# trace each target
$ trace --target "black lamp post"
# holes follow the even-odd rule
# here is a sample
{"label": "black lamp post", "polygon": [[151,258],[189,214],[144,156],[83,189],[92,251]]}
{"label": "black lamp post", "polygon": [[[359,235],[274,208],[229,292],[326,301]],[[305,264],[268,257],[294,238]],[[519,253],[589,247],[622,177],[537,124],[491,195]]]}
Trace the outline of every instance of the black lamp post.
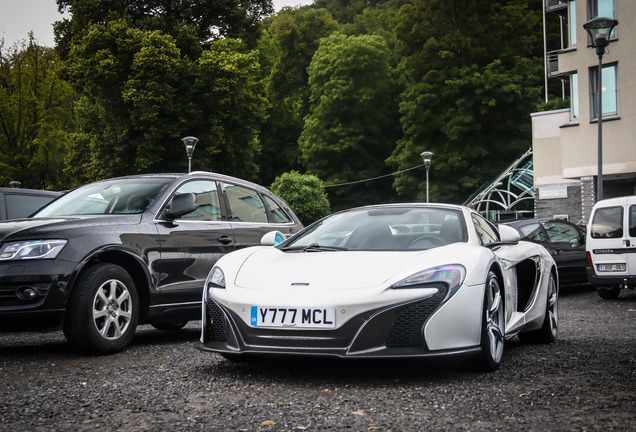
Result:
{"label": "black lamp post", "polygon": [[619,23],[615,19],[603,17],[597,17],[585,23],[583,26],[589,35],[592,41],[592,47],[594,47],[599,60],[597,75],[597,86],[596,109],[598,120],[598,157],[597,180],[597,201],[603,200],[603,183],[602,160],[602,59],[605,49],[608,45],[610,36],[614,28]]}
{"label": "black lamp post", "polygon": [[429,200],[429,169],[431,165],[431,160],[434,154],[431,152],[425,151],[427,152],[423,152],[419,155],[422,157],[426,171],[426,201],[428,204]]}
{"label": "black lamp post", "polygon": [[191,162],[193,153],[196,146],[199,140],[195,137],[192,136],[188,136],[181,139],[181,140],[184,144],[186,151],[188,159],[188,173],[191,172]]}

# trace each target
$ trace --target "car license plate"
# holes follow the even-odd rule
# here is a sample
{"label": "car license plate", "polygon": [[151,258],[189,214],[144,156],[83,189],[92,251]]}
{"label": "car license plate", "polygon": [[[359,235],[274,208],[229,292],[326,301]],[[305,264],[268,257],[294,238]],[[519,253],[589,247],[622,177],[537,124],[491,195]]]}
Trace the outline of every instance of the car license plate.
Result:
{"label": "car license plate", "polygon": [[254,327],[285,327],[308,328],[335,328],[335,308],[331,307],[310,308],[300,307],[268,307],[252,306],[251,311],[250,324]]}
{"label": "car license plate", "polygon": [[625,263],[618,263],[616,264],[598,264],[596,269],[600,272],[615,272],[619,271],[623,272],[627,269]]}

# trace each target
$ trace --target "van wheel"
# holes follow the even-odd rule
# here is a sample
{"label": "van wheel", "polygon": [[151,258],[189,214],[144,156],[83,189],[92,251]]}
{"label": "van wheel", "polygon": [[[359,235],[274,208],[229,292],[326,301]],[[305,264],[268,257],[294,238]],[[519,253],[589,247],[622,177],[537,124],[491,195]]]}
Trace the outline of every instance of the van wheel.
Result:
{"label": "van wheel", "polygon": [[112,264],[105,263],[94,265],[82,272],[70,297],[63,329],[66,337],[73,347],[82,352],[89,354],[107,354],[119,352],[129,344],[133,337],[139,318],[139,307],[138,296],[132,278],[122,267]]}
{"label": "van wheel", "polygon": [[600,297],[604,299],[610,300],[617,299],[619,295],[621,290],[621,286],[613,286],[611,287],[599,287],[597,288],[597,292]]}

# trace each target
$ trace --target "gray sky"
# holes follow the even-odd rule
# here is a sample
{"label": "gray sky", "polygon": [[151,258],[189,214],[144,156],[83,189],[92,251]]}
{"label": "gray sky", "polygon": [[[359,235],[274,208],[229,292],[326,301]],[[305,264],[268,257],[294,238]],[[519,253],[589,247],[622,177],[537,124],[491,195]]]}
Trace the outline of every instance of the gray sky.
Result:
{"label": "gray sky", "polygon": [[[35,38],[41,45],[54,46],[53,29],[52,24],[62,18],[62,14],[58,14],[56,0],[0,0],[0,38],[3,38],[5,42],[5,47],[10,47],[16,42],[27,39],[29,31],[33,31]],[[273,0],[274,7],[277,11],[286,6],[296,7],[295,6],[311,4],[314,0]]]}

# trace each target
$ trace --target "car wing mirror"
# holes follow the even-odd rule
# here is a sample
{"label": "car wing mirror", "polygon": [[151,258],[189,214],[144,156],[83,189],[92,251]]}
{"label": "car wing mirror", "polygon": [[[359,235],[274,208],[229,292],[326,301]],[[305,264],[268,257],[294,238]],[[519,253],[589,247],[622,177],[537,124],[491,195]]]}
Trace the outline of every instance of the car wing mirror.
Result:
{"label": "car wing mirror", "polygon": [[168,219],[173,220],[191,212],[197,209],[199,206],[196,202],[196,196],[192,193],[182,193],[174,196],[171,201],[168,208],[165,210],[164,214]]}
{"label": "car wing mirror", "polygon": [[285,236],[279,231],[273,231],[266,233],[261,239],[261,244],[265,246],[275,246],[281,243],[285,240]]}
{"label": "car wing mirror", "polygon": [[515,229],[509,226],[505,225],[500,225],[498,226],[501,242],[517,242],[521,240],[521,236],[519,232]]}

